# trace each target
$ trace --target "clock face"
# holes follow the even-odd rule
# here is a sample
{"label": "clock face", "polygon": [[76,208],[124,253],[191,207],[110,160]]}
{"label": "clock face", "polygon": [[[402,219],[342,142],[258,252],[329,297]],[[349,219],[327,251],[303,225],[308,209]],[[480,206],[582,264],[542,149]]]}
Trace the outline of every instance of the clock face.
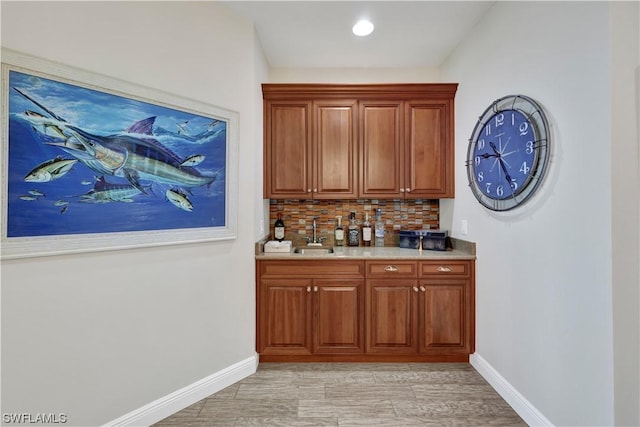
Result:
{"label": "clock face", "polygon": [[519,95],[501,98],[493,103],[480,118],[471,137],[467,155],[467,173],[470,187],[478,201],[487,208],[500,211],[512,209],[526,201],[534,193],[542,179],[548,162],[549,145],[548,126],[543,112],[539,105],[529,98]]}

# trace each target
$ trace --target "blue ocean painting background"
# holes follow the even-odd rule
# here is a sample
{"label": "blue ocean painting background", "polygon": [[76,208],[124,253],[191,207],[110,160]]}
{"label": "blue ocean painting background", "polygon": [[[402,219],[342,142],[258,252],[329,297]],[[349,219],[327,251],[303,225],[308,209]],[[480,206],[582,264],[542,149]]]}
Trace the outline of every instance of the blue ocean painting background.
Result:
{"label": "blue ocean painting background", "polygon": [[[170,230],[225,226],[227,121],[157,105],[15,71],[9,71],[9,116],[7,218],[7,238],[22,237],[157,230]],[[152,138],[185,160],[192,155],[205,155],[204,160],[194,168],[203,175],[216,177],[211,185],[186,189],[185,194],[194,207],[191,212],[178,208],[166,199],[166,191],[172,189],[171,185],[141,179],[140,184],[151,187],[146,195],[141,193],[132,197],[132,202],[111,201],[106,203],[82,203],[82,196],[90,192],[99,178],[98,174],[81,162],[77,162],[69,172],[58,179],[47,182],[25,182],[25,176],[37,165],[60,156],[68,160],[74,158],[57,146],[46,145],[51,138],[35,130],[24,111],[32,111],[50,117],[47,112],[15,91],[15,86],[69,124],[95,135],[107,136],[122,133],[136,122],[155,116]],[[124,177],[103,176],[108,183],[130,184]]]}

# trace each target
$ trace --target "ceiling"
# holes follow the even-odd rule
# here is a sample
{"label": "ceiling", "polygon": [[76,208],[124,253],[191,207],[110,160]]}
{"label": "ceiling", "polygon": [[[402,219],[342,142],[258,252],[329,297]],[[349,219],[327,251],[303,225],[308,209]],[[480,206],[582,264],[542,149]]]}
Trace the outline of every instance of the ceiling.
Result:
{"label": "ceiling", "polygon": [[[269,65],[275,68],[390,68],[438,67],[477,24],[492,5],[494,1],[221,1],[227,6],[255,24],[256,31]],[[375,26],[374,32],[368,37],[356,37],[351,31],[352,26],[361,18],[368,18]]]}

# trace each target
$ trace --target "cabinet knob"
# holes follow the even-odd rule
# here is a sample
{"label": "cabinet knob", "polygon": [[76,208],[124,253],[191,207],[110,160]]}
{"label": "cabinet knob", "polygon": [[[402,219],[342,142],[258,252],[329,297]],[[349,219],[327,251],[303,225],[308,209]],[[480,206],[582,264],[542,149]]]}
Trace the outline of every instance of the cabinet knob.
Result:
{"label": "cabinet knob", "polygon": [[311,193],[311,188],[310,188],[306,191],[309,193]]}
{"label": "cabinet knob", "polygon": [[318,292],[318,286],[314,286],[313,290],[314,292]]}
{"label": "cabinet knob", "polygon": [[403,193],[405,192],[405,189],[404,188],[400,188],[400,192]]}
{"label": "cabinet knob", "polygon": [[419,291],[418,287],[415,287],[414,285],[413,290],[413,291],[417,293],[418,291],[419,293]]}
{"label": "cabinet knob", "polygon": [[389,265],[384,268],[385,273],[386,272],[398,272],[399,270],[399,268],[397,266],[393,265]]}
{"label": "cabinet knob", "polygon": [[317,188],[314,188],[313,191],[315,193],[319,192],[318,191]]}
{"label": "cabinet knob", "polygon": [[441,272],[450,272],[452,271],[451,267],[445,266],[438,266],[436,269],[436,271]]}
{"label": "cabinet knob", "polygon": [[406,188],[406,192],[408,193],[412,191],[411,190],[410,188]]}
{"label": "cabinet knob", "polygon": [[426,288],[424,286],[420,286],[420,291],[425,292],[426,292]]}
{"label": "cabinet knob", "polygon": [[309,294],[311,291],[311,286],[307,286],[306,290]]}

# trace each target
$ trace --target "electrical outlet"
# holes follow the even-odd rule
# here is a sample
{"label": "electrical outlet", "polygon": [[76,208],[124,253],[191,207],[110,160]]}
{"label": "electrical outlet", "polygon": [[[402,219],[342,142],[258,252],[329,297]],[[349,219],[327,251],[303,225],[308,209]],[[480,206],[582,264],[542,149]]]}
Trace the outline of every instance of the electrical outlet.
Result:
{"label": "electrical outlet", "polygon": [[461,235],[467,235],[468,233],[468,222],[466,219],[462,219],[464,220],[461,220]]}

